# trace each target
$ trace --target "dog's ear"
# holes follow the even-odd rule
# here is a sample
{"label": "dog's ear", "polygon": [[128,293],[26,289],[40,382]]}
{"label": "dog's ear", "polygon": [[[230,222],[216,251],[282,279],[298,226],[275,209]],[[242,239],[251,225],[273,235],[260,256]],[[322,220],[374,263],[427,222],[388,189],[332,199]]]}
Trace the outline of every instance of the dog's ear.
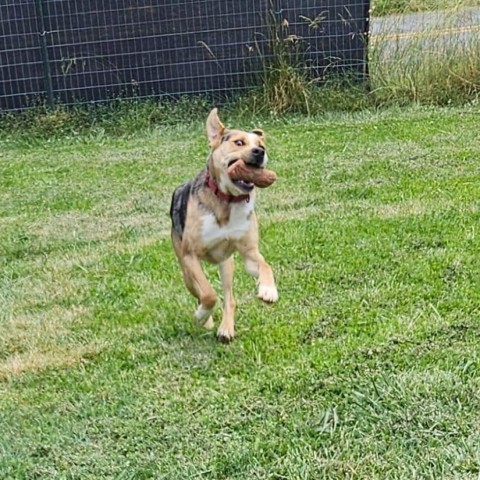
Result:
{"label": "dog's ear", "polygon": [[265,139],[265,134],[263,130],[259,129],[256,129],[252,130],[252,133],[256,134],[258,136],[262,139]]}
{"label": "dog's ear", "polygon": [[206,126],[207,134],[210,145],[212,148],[220,144],[223,133],[225,129],[224,125],[220,121],[217,108],[214,108],[210,113],[207,119]]}

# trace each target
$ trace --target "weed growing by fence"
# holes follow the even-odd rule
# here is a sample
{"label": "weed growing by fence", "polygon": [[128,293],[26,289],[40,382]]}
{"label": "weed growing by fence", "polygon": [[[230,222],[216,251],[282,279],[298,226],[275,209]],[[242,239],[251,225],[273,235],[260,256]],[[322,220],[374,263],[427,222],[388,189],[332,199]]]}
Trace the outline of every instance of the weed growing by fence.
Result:
{"label": "weed growing by fence", "polygon": [[404,25],[408,23],[401,16],[390,19],[381,33],[371,38],[370,51],[370,75],[371,95],[379,105],[396,103],[401,104],[418,103],[439,105],[460,104],[477,100],[480,92],[480,24],[464,28],[462,20],[463,10],[453,9],[434,16],[432,12],[423,14],[416,22],[422,25],[420,30],[405,31]]}

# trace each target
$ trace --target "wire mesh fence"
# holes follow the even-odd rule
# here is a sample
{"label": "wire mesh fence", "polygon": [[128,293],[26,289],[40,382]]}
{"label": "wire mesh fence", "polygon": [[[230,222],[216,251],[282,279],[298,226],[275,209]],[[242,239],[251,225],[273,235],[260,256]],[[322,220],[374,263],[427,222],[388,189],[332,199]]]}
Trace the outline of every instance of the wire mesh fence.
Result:
{"label": "wire mesh fence", "polygon": [[369,0],[151,0],[82,0],[5,0],[0,5],[0,111],[24,109],[43,102],[68,104],[106,101],[113,98],[140,98],[197,94],[226,95],[250,88],[262,81],[262,72],[274,52],[273,43],[296,45],[294,53],[313,77],[321,79],[329,72],[347,71],[362,75],[366,74],[366,41],[368,29]]}

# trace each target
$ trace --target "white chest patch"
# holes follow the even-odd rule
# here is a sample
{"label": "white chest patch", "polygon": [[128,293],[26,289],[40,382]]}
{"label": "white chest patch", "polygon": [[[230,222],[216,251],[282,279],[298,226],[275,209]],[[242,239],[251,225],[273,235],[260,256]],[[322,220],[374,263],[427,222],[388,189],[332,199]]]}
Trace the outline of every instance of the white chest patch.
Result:
{"label": "white chest patch", "polygon": [[210,247],[224,240],[236,240],[242,237],[249,229],[251,220],[250,216],[254,206],[254,200],[250,199],[249,203],[245,202],[237,204],[232,204],[229,222],[225,225],[219,226],[213,214],[207,214],[202,217],[202,228],[201,232],[204,245]]}

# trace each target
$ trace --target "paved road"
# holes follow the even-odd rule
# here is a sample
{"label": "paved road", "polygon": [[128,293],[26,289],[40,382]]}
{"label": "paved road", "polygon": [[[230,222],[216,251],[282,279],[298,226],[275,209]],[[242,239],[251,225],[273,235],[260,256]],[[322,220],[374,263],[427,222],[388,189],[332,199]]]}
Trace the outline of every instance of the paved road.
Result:
{"label": "paved road", "polygon": [[385,41],[399,41],[417,38],[433,39],[442,37],[446,40],[453,39],[457,42],[462,41],[466,42],[474,37],[480,38],[480,7],[459,9],[457,12],[448,11],[430,12],[399,15],[395,15],[384,17],[372,17],[370,26],[371,36],[371,41],[374,43],[380,40]]}

